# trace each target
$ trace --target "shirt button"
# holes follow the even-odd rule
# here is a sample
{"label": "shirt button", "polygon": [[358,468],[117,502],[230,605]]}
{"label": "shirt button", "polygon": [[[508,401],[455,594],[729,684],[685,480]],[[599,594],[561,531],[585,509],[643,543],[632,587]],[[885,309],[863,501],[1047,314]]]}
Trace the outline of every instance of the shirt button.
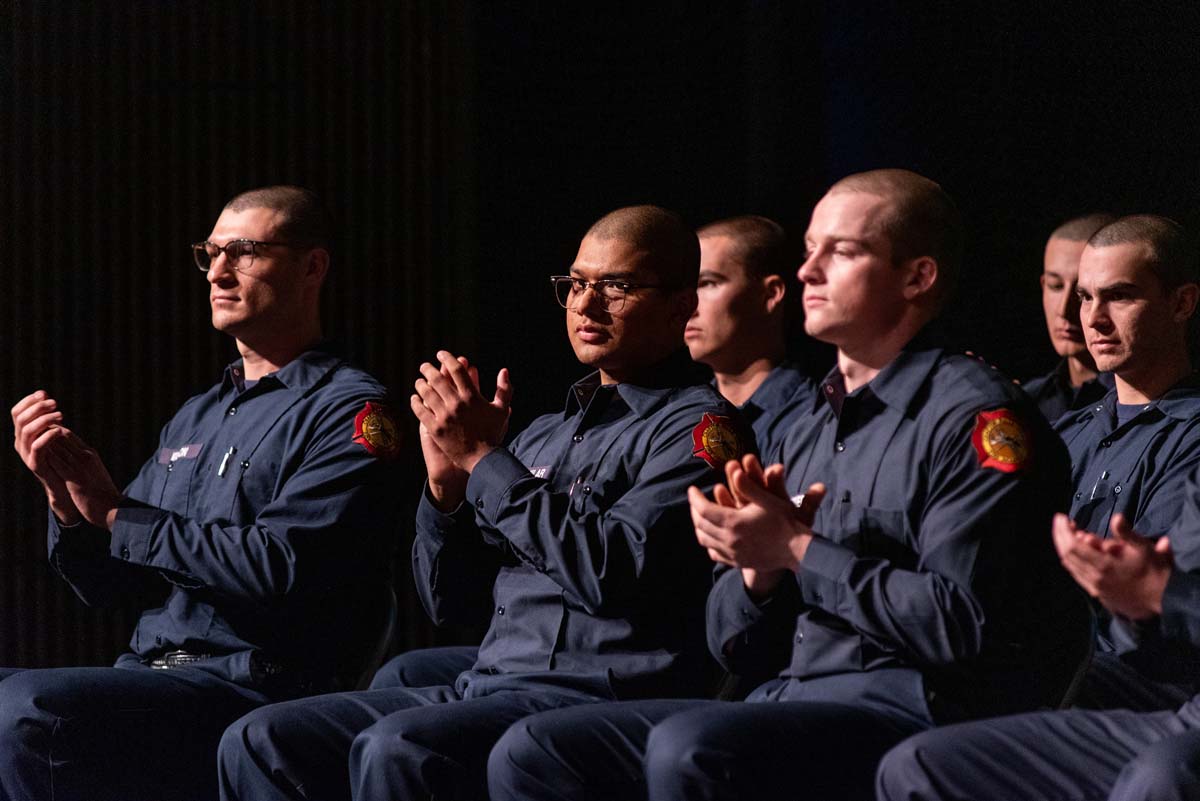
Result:
{"label": "shirt button", "polygon": [[482,511],[484,507],[484,502],[482,498],[475,501],[475,509]]}
{"label": "shirt button", "polygon": [[834,447],[836,452],[842,453],[845,449],[845,444],[840,441],[836,442]]}
{"label": "shirt button", "polygon": [[237,407],[235,405],[234,407],[230,407],[230,408],[227,413],[230,417],[236,415],[237,411]]}
{"label": "shirt button", "polygon": [[803,632],[799,632],[795,635],[794,639],[796,644],[801,644],[804,638]]}
{"label": "shirt button", "polygon": [[592,490],[590,486],[591,485],[584,485],[582,489],[584,494],[590,494]]}
{"label": "shirt button", "polygon": [[1120,494],[1122,491],[1122,485],[1118,484],[1114,486],[1113,490],[1115,494]]}
{"label": "shirt button", "polygon": [[122,559],[128,560],[130,557],[130,552],[127,546],[122,546],[120,553]]}
{"label": "shirt button", "polygon": [[1081,493],[1077,493],[1079,492],[1075,493],[1074,498],[1076,500],[1080,500],[1081,498]]}
{"label": "shirt button", "polygon": [[573,436],[572,441],[575,443],[579,443],[583,441],[583,436],[579,434],[577,434]]}
{"label": "shirt button", "polygon": [[251,464],[247,461],[242,461],[241,463],[241,467],[243,470],[248,469],[249,465]]}
{"label": "shirt button", "polygon": [[162,643],[162,639],[161,635],[157,635],[156,634],[155,641],[157,645],[161,645]]}
{"label": "shirt button", "polygon": [[1106,448],[1110,446],[1111,445],[1111,441],[1107,439],[1105,439],[1100,441],[1099,445]]}
{"label": "shirt button", "polygon": [[174,462],[169,462],[167,465],[167,471],[169,472],[173,472]]}
{"label": "shirt button", "polygon": [[825,389],[826,394],[833,394],[834,390],[833,386],[826,384],[824,389]]}
{"label": "shirt button", "polygon": [[819,603],[823,602],[823,595],[819,592],[814,592],[813,596],[815,601]]}
{"label": "shirt button", "polygon": [[497,615],[502,616],[505,614],[505,607],[502,605],[497,608]]}

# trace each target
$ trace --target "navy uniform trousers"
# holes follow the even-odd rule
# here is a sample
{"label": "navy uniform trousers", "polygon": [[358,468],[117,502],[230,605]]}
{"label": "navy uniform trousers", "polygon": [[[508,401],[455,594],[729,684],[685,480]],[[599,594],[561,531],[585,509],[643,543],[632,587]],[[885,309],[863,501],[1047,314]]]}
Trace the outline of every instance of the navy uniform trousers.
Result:
{"label": "navy uniform trousers", "polygon": [[871,798],[873,766],[890,747],[933,723],[889,697],[890,676],[868,676],[851,702],[828,701],[850,688],[845,685],[831,692],[823,681],[774,680],[752,693],[745,703],[695,700],[660,700],[611,703],[545,713],[523,720],[508,730],[492,752],[487,766],[490,801],[586,801],[652,799],[716,800],[824,798]]}
{"label": "navy uniform trousers", "polygon": [[[468,673],[474,680],[450,686],[375,689],[364,692],[330,694],[266,707],[250,713],[227,729],[219,749],[219,767],[222,798],[267,799],[362,799],[473,798],[484,784],[484,766],[492,746],[512,723],[537,712],[601,699],[584,691],[535,680],[525,681]],[[298,787],[288,777],[304,777]],[[491,693],[479,687],[498,684]]]}
{"label": "navy uniform trousers", "polygon": [[882,801],[952,800],[999,801],[1195,801],[1200,798],[1200,706],[1199,698],[1177,712],[1138,713],[1128,710],[1033,713],[930,730],[904,741],[884,758],[878,773],[878,798]]}
{"label": "navy uniform trousers", "polygon": [[213,757],[223,730],[234,720],[269,699],[208,671],[186,667],[155,671],[133,660],[116,667],[86,667],[18,671],[0,681],[0,719],[17,723],[0,729],[0,770],[4,776],[5,798],[87,799],[91,801],[125,801],[139,797],[163,800],[215,798],[217,790]]}

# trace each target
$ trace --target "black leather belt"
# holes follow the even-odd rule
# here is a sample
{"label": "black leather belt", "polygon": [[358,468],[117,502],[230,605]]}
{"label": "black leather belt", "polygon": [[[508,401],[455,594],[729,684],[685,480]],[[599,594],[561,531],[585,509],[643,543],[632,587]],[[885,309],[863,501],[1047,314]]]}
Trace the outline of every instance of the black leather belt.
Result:
{"label": "black leather belt", "polygon": [[153,669],[163,670],[185,666],[203,660],[210,658],[210,654],[198,654],[179,650],[168,652],[159,657],[152,659],[149,663],[149,667]]}

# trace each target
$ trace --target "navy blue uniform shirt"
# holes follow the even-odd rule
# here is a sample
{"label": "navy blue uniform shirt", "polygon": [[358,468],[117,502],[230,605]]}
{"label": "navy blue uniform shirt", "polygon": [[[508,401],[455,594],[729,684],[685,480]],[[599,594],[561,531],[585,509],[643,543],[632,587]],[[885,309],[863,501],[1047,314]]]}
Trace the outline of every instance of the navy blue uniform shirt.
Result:
{"label": "navy blue uniform shirt", "polygon": [[[720,475],[697,451],[697,433],[707,429],[706,416],[734,417],[737,411],[702,380],[683,351],[662,366],[656,386],[623,384],[602,386],[596,373],[572,386],[563,411],[539,417],[507,447],[495,450],[479,462],[468,481],[466,502],[453,514],[441,514],[425,496],[419,508],[413,553],[415,581],[427,610],[436,623],[452,618],[478,619],[481,610],[491,621],[473,671],[459,678],[460,689],[473,681],[481,687],[541,680],[580,687],[606,698],[681,695],[710,692],[714,666],[704,651],[703,604],[711,579],[711,563],[694,538],[686,495],[687,486],[711,487]],[[749,436],[741,434],[740,451],[749,446]]]}
{"label": "navy blue uniform shirt", "polygon": [[[1058,698],[1079,662],[1089,638],[1084,600],[1059,565],[1050,538],[1051,515],[1066,508],[1068,469],[1065,448],[1026,396],[1000,374],[976,360],[914,341],[867,385],[846,396],[836,368],[827,378],[809,416],[796,423],[784,445],[788,490],[798,495],[813,482],[824,482],[829,493],[815,515],[814,538],[792,581],[785,581],[762,606],[748,596],[738,570],[722,574],[708,600],[709,649],[736,673],[754,673],[773,660],[782,677],[820,684],[822,701],[862,691],[864,673],[886,672],[910,697],[939,698],[934,715],[943,719],[1034,706]],[[1028,455],[1011,461],[1022,446]]]}
{"label": "navy blue uniform shirt", "polygon": [[1049,422],[1054,423],[1068,412],[1086,407],[1100,400],[1114,386],[1111,374],[1101,373],[1077,387],[1071,386],[1067,362],[1063,358],[1053,370],[1045,375],[1030,379],[1022,383],[1022,389],[1032,398],[1043,415]]}
{"label": "navy blue uniform shirt", "polygon": [[[1200,465],[1200,377],[1193,374],[1157,399],[1142,406],[1134,417],[1121,425],[1116,416],[1117,398],[1115,389],[1091,407],[1065,416],[1056,427],[1072,455],[1075,490],[1070,509],[1071,518],[1083,529],[1102,537],[1110,536],[1110,518],[1116,511],[1124,514],[1136,531],[1147,537],[1161,537],[1178,524],[1188,496],[1188,481]],[[1146,676],[1173,683],[1193,682],[1192,670],[1181,666],[1191,661],[1190,648],[1180,649],[1177,638],[1163,638],[1157,625],[1143,626],[1115,618],[1098,606],[1099,626],[1098,649],[1122,654],[1122,659]],[[1200,537],[1200,531],[1191,534],[1176,527],[1176,538],[1186,544],[1190,537]]]}
{"label": "navy blue uniform shirt", "polygon": [[1122,425],[1116,420],[1117,392],[1113,389],[1091,407],[1064,416],[1055,427],[1071,452],[1074,491],[1069,514],[1080,527],[1101,537],[1108,537],[1111,514],[1121,511],[1142,535],[1156,537],[1165,534],[1178,517],[1183,501],[1186,481],[1200,462],[1200,380],[1193,374],[1160,397],[1142,406],[1134,418]]}
{"label": "navy blue uniform shirt", "polygon": [[241,392],[241,361],[227,367],[222,382],[188,401],[162,430],[158,450],[129,485],[111,533],[85,524],[62,528],[51,513],[48,540],[52,564],[87,604],[106,604],[133,590],[163,589],[165,605],[142,612],[125,658],[145,661],[175,649],[213,657],[194,665],[249,687],[277,681],[283,692],[337,687],[336,678],[354,673],[381,629],[386,615],[387,554],[398,529],[396,467],[364,446],[361,429],[386,393],[380,384],[326,349],[313,349]]}
{"label": "navy blue uniform shirt", "polygon": [[778,461],[775,455],[797,415],[807,412],[816,396],[816,383],[791,362],[783,362],[772,369],[764,381],[739,409],[743,422],[751,427],[759,453],[768,461]]}

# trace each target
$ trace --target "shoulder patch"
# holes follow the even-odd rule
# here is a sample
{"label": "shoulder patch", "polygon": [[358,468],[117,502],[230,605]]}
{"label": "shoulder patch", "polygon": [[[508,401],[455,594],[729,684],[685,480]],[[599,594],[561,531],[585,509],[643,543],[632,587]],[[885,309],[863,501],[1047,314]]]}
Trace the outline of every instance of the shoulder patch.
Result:
{"label": "shoulder patch", "polygon": [[398,454],[400,447],[399,430],[387,407],[367,401],[355,418],[353,440],[363,446],[371,455],[386,459],[392,458]]}
{"label": "shoulder patch", "polygon": [[730,419],[725,416],[706,413],[692,431],[693,445],[693,455],[703,459],[714,468],[722,468],[727,461],[741,458],[743,451],[743,445]]}
{"label": "shoulder patch", "polygon": [[1030,439],[1026,430],[1010,410],[1002,408],[996,410],[979,412],[972,435],[972,443],[976,451],[980,466],[993,468],[1003,472],[1014,472],[1021,469],[1028,463],[1030,456]]}

